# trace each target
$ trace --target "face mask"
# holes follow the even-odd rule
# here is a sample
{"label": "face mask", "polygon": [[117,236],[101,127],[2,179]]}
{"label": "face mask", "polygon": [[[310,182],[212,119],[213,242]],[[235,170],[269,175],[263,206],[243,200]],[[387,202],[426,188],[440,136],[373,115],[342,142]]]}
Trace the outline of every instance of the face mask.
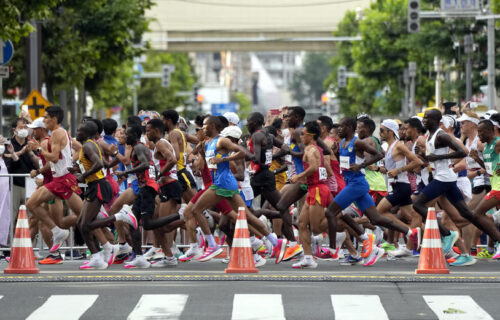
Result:
{"label": "face mask", "polygon": [[27,137],[29,132],[28,131],[27,129],[21,129],[17,131],[17,136],[20,138],[25,138]]}
{"label": "face mask", "polygon": [[0,155],[4,154],[5,148],[5,146],[4,145],[0,145]]}

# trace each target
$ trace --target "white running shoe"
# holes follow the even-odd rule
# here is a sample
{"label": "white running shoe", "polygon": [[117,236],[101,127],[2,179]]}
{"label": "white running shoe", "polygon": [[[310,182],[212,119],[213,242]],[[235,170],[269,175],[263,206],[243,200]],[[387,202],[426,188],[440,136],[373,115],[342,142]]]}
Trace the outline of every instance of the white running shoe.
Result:
{"label": "white running shoe", "polygon": [[179,257],[179,260],[182,262],[187,262],[194,259],[196,260],[197,259],[203,255],[203,250],[201,249],[197,246],[198,247],[189,248],[184,254]]}
{"label": "white running shoe", "polygon": [[221,259],[221,262],[225,264],[229,264],[230,260],[230,258],[228,257]]}
{"label": "white running shoe", "polygon": [[132,247],[127,243],[124,245],[119,244],[119,250],[117,254],[117,255],[128,254],[132,252]]}
{"label": "white running shoe", "polygon": [[317,264],[318,265],[314,260],[315,259],[307,259],[304,257],[298,262],[293,264],[292,267],[292,268],[296,269],[307,268],[312,269],[317,268]]}
{"label": "white running shoe", "polygon": [[337,232],[336,235],[336,247],[340,249],[341,249],[342,246],[347,236],[345,231],[343,232]]}
{"label": "white running shoe", "polygon": [[58,229],[60,230],[57,234],[53,235],[53,245],[51,249],[50,248],[50,252],[54,252],[57,251],[64,242],[69,236],[70,234],[69,230],[63,229]]}
{"label": "white running shoe", "polygon": [[257,238],[253,238],[254,240],[251,239],[251,244],[252,250],[253,252],[257,252],[263,245],[264,244],[263,241]]}
{"label": "white running shoe", "polygon": [[117,255],[120,250],[120,246],[118,245],[111,245],[111,246],[112,247],[107,250],[105,247],[102,252],[103,252],[104,261],[108,264],[108,266],[112,265]]}
{"label": "white running shoe", "polygon": [[157,248],[153,246],[154,247],[149,248],[143,255],[148,261],[159,251],[161,252],[161,248]]}
{"label": "white running shoe", "polygon": [[395,258],[407,257],[408,256],[413,256],[413,252],[405,247],[403,246],[401,246],[395,250],[389,251],[388,250],[388,255]]}
{"label": "white running shoe", "polygon": [[117,213],[116,212],[115,217],[116,221],[122,221],[127,223],[132,226],[135,230],[138,228],[138,222],[135,216],[132,211],[131,207],[127,205],[124,205],[121,210]]}
{"label": "white running shoe", "polygon": [[142,255],[138,255],[140,256],[137,256],[131,261],[127,264],[124,265],[124,267],[129,269],[134,268],[149,268],[151,265],[151,263],[147,261],[145,257]]}
{"label": "white running shoe", "polygon": [[102,252],[98,252],[100,253],[92,254],[89,262],[88,263],[84,263],[80,268],[82,270],[90,270],[95,269],[100,270],[107,269],[109,264],[104,261]]}
{"label": "white running shoe", "polygon": [[271,241],[266,238],[264,242],[264,246],[265,246],[267,252],[266,257],[267,258],[271,258],[273,254],[274,247],[271,242]]}
{"label": "white running shoe", "polygon": [[159,251],[158,249],[149,260],[150,262],[160,260],[165,258],[166,257],[164,253],[160,247]]}
{"label": "white running shoe", "polygon": [[257,266],[257,268],[262,266],[266,264],[266,259],[257,254],[255,254],[254,257],[254,263],[256,268]]}
{"label": "white running shoe", "polygon": [[165,257],[153,263],[152,262],[152,267],[155,268],[169,267],[173,267],[177,266],[178,262],[177,263],[177,258],[173,257]]}

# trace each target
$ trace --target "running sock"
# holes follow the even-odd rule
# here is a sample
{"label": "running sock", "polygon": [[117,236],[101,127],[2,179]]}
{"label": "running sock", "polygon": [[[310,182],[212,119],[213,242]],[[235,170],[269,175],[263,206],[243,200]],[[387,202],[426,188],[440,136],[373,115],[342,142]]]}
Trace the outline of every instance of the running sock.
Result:
{"label": "running sock", "polygon": [[308,261],[313,261],[313,259],[312,255],[304,255],[304,259]]}
{"label": "running sock", "polygon": [[493,254],[495,252],[495,248],[488,246],[487,249],[488,253]]}
{"label": "running sock", "polygon": [[266,236],[269,241],[270,241],[273,246],[277,246],[278,244],[278,240],[274,234],[270,233],[270,234]]}
{"label": "running sock", "polygon": [[290,241],[289,243],[289,247],[293,248],[294,247],[298,244],[297,243],[296,241]]}
{"label": "running sock", "polygon": [[208,235],[205,235],[205,239],[207,240],[209,248],[210,247],[216,247],[217,245],[214,238],[212,234]]}
{"label": "running sock", "polygon": [[107,242],[102,246],[104,250],[109,251],[113,250],[112,249],[112,245],[108,242]]}
{"label": "running sock", "polygon": [[366,232],[365,233],[359,236],[362,241],[368,240],[369,238]]}

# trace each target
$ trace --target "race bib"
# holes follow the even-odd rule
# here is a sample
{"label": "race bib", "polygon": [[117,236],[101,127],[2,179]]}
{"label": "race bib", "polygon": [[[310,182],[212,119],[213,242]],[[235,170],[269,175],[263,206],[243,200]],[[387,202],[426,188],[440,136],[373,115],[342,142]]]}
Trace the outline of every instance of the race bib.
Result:
{"label": "race bib", "polygon": [[379,161],[375,164],[379,167],[384,167],[385,166],[384,161],[385,160],[381,160]]}
{"label": "race bib", "polygon": [[79,161],[78,162],[78,163],[81,174],[84,174],[86,171],[83,164]]}
{"label": "race bib", "polygon": [[492,163],[490,162],[485,162],[486,171],[489,176],[493,176]]}
{"label": "race bib", "polygon": [[214,164],[209,160],[215,157],[206,157],[206,162],[209,169],[217,169],[217,164]]}
{"label": "race bib", "polygon": [[39,159],[39,169],[42,169],[43,165],[42,160]]}
{"label": "race bib", "polygon": [[291,164],[292,162],[292,157],[289,153],[288,155],[285,155],[285,161],[287,164]]}
{"label": "race bib", "polygon": [[272,162],[272,149],[268,149],[267,151],[266,149],[265,156],[265,165],[270,166]]}
{"label": "race bib", "polygon": [[318,168],[319,174],[319,181],[326,181],[327,179],[327,172],[325,167],[320,167]]}
{"label": "race bib", "polygon": [[156,179],[156,168],[152,165],[150,165],[149,168],[149,177],[153,179]]}
{"label": "race bib", "polygon": [[339,159],[340,168],[342,169],[349,170],[350,168],[350,157],[348,156],[340,156]]}
{"label": "race bib", "polygon": [[49,165],[53,174],[57,173],[56,172],[56,169],[54,164],[53,162],[49,162]]}

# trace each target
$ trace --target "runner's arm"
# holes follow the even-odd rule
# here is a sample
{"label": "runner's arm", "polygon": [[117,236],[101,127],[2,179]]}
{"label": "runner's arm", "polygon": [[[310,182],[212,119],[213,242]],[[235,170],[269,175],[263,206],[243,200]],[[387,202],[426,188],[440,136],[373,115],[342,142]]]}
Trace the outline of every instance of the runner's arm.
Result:
{"label": "runner's arm", "polygon": [[418,158],[415,154],[411,152],[405,144],[401,143],[397,143],[396,147],[399,152],[407,159],[409,160],[409,164],[406,165],[398,169],[398,174],[407,171],[409,172],[423,165],[423,161]]}
{"label": "runner's arm", "polygon": [[169,142],[170,142],[174,149],[175,153],[176,161],[180,159],[180,151],[179,142],[180,140],[182,144],[182,137],[178,131],[177,130],[173,130],[169,132],[168,137]]}
{"label": "runner's arm", "polygon": [[122,172],[126,175],[133,173],[139,172],[140,171],[144,171],[149,169],[149,159],[147,155],[148,155],[149,149],[147,149],[147,147],[142,144],[137,144],[134,148],[137,158],[140,162],[140,164],[136,167]]}
{"label": "runner's arm", "polygon": [[163,176],[173,168],[177,161],[175,157],[168,146],[166,142],[160,140],[160,142],[157,146],[157,152],[160,152],[163,157],[165,158],[166,162],[165,166],[160,170],[160,176]]}
{"label": "runner's arm", "polygon": [[447,147],[452,148],[453,152],[441,155],[431,154],[426,157],[429,161],[433,161],[447,159],[452,159],[463,158],[467,155],[465,151],[460,147],[456,141],[447,134],[439,134],[436,138],[436,145],[442,147]]}
{"label": "runner's arm", "polygon": [[355,164],[351,164],[351,168],[354,166],[358,166],[361,168],[365,168],[370,165],[382,159],[383,158],[383,154],[373,147],[364,141],[360,139],[356,139],[354,146],[356,150],[360,150],[360,152],[367,153],[371,155],[371,156],[367,161],[366,158],[363,163],[359,165]]}
{"label": "runner's arm", "polygon": [[293,183],[311,175],[316,171],[317,171],[320,165],[320,161],[321,157],[317,148],[310,146],[311,147],[306,147],[304,161],[308,163],[309,167],[301,173],[293,177],[292,176],[291,182]]}
{"label": "runner's arm", "polygon": [[49,141],[51,146],[51,153],[50,151],[41,149],[41,153],[47,161],[52,161],[50,162],[57,163],[59,160],[59,156],[61,151],[63,147],[63,141],[68,138],[66,138],[66,134],[64,130],[55,130],[55,131]]}
{"label": "runner's arm", "polygon": [[233,154],[232,155],[225,158],[217,158],[215,157],[210,159],[215,163],[218,163],[226,161],[231,161],[244,158],[246,153],[244,148],[240,146],[237,144],[232,143],[228,138],[223,138],[221,137],[217,142],[217,150],[225,149],[229,152],[233,152]]}
{"label": "runner's arm", "polygon": [[293,156],[298,158],[302,158],[304,154],[305,147],[303,143],[302,142],[300,134],[301,134],[301,130],[297,129],[295,129],[292,133],[292,141],[295,141],[297,146],[298,146],[299,150],[298,152],[290,150],[289,153]]}

